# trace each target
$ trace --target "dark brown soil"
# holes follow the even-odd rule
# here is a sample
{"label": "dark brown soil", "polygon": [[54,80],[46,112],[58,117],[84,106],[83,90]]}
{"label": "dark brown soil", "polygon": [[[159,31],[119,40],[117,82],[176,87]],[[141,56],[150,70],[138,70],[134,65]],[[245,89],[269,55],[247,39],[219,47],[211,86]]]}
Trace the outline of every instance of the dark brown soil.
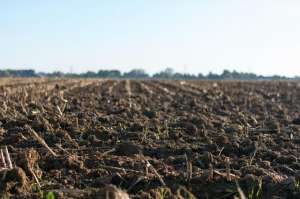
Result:
{"label": "dark brown soil", "polygon": [[[2,197],[21,198],[43,198],[51,191],[59,198],[128,198],[229,198],[240,197],[237,187],[239,186],[247,198],[300,198],[300,164],[299,160],[300,150],[300,82],[228,82],[184,81],[88,80],[60,79],[62,80],[23,79],[14,84],[0,86],[0,146],[7,146],[15,168],[0,170],[0,193]],[[42,188],[37,189],[37,184],[35,174]],[[41,141],[45,142],[53,152],[49,151]]]}

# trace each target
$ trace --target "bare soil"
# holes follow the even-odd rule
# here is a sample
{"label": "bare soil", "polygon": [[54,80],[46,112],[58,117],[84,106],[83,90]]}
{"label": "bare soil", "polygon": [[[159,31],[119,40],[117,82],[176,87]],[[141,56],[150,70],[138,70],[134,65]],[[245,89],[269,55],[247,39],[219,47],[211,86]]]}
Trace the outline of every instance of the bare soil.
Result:
{"label": "bare soil", "polygon": [[57,198],[159,198],[228,198],[241,197],[238,186],[247,198],[300,198],[300,82],[277,81],[253,82],[226,81],[222,82],[202,81],[156,81],[83,79],[37,79],[0,80],[0,147],[8,146],[14,169],[0,169],[0,193],[1,197],[22,198],[42,198],[52,191]]}

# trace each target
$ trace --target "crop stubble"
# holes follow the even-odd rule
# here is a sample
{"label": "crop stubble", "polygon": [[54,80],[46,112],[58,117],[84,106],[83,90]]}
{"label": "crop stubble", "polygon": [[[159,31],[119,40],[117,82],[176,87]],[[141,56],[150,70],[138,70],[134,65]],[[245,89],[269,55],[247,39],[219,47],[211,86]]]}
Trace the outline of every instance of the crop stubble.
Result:
{"label": "crop stubble", "polygon": [[300,198],[300,165],[299,160],[300,124],[299,114],[300,90],[299,82],[250,82],[228,81],[220,82],[202,81],[116,80],[92,79],[40,79],[20,79],[16,82],[3,80],[0,85],[0,143],[2,147],[7,146],[15,168],[0,170],[1,195],[9,195],[15,198],[38,198],[41,194],[34,191],[35,183],[40,184],[42,192],[54,192],[58,198],[100,198],[109,192],[114,197],[146,198],[177,198],[181,196],[201,198],[232,198],[239,195],[240,189],[248,198],[253,194],[257,198]]}

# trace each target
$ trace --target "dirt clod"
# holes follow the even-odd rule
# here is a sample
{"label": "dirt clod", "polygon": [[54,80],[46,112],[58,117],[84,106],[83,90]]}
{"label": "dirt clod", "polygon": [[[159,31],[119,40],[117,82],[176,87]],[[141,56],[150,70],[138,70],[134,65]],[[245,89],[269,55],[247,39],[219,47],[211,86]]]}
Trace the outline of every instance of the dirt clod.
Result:
{"label": "dirt clod", "polygon": [[0,191],[2,195],[20,194],[24,195],[28,194],[28,193],[30,189],[30,185],[27,177],[25,172],[21,168],[17,167],[16,168],[10,169],[8,169],[0,171],[0,177],[1,181],[0,186]]}
{"label": "dirt clod", "polygon": [[114,152],[118,155],[127,156],[131,156],[136,154],[140,154],[142,152],[142,148],[141,146],[131,142],[125,142],[121,143],[116,146],[116,151]]}
{"label": "dirt clod", "polygon": [[93,191],[91,191],[93,192],[89,194],[88,193],[86,197],[92,199],[100,199],[104,198],[115,199],[130,199],[129,195],[127,193],[113,185],[108,185],[103,188]]}

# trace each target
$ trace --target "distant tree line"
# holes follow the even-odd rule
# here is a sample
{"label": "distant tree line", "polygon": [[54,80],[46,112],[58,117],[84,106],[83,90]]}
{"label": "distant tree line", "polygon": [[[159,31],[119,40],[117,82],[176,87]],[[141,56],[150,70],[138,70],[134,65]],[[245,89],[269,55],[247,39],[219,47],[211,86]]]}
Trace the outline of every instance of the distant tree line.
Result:
{"label": "distant tree line", "polygon": [[38,76],[34,70],[14,70],[8,69],[6,70],[0,70],[0,77],[34,77]]}
{"label": "distant tree line", "polygon": [[170,68],[166,68],[166,69],[157,73],[150,75],[142,69],[134,69],[128,72],[123,73],[118,70],[100,70],[97,72],[90,71],[83,73],[65,73],[58,71],[49,73],[41,72],[38,73],[33,70],[10,70],[12,69],[4,70],[0,70],[0,77],[61,77],[84,78],[121,78],[144,79],[167,79],[190,80],[281,80],[296,79],[300,79],[300,77],[296,76],[293,78],[289,78],[282,76],[275,75],[273,76],[267,76],[257,75],[253,73],[246,73],[234,71],[225,70],[220,74],[216,74],[211,72],[206,75],[200,73],[197,75],[185,73],[180,73],[174,72],[174,70]]}

